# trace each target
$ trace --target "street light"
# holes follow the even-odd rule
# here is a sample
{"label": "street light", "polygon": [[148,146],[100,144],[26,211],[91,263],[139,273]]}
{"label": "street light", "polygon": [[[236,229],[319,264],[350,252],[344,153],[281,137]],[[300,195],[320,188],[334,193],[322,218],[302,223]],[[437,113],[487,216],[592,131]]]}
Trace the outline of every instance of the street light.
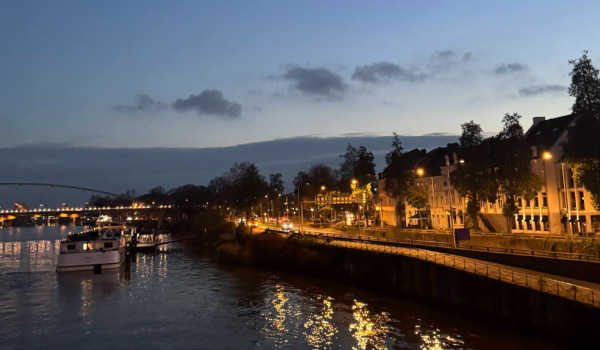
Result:
{"label": "street light", "polygon": [[321,186],[321,190],[325,190],[327,188],[325,186]]}
{"label": "street light", "polygon": [[549,152],[544,152],[543,157],[545,159],[550,159],[552,158],[552,154]]}
{"label": "street light", "polygon": [[421,176],[421,175],[425,174],[424,173],[423,169],[419,168],[418,170],[417,168],[417,174]]}

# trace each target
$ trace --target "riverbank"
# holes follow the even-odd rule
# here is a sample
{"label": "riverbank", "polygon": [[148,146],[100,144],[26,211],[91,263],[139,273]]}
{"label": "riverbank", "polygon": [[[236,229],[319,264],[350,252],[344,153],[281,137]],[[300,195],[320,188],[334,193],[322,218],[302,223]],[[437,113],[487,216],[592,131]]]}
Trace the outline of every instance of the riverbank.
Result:
{"label": "riverbank", "polygon": [[276,234],[249,235],[238,230],[235,241],[226,242],[212,241],[211,246],[219,260],[223,262],[249,266],[253,265],[298,272],[363,288],[399,298],[410,298],[451,312],[468,313],[481,320],[499,327],[517,330],[527,329],[571,346],[573,342],[597,341],[593,325],[600,313],[598,309],[567,299],[445,266],[409,257],[339,247],[328,244],[327,240],[296,236],[286,237]]}

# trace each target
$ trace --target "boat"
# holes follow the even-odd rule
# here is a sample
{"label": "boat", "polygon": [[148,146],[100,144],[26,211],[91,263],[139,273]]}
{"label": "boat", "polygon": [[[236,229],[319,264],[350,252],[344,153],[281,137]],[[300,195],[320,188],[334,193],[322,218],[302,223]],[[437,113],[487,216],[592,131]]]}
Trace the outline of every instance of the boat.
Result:
{"label": "boat", "polygon": [[132,230],[125,225],[107,225],[73,234],[69,233],[69,236],[65,239],[60,241],[60,247],[57,265],[57,271],[78,271],[89,270],[100,271],[104,269],[110,269],[119,268],[125,260],[127,243],[127,236]]}
{"label": "boat", "polygon": [[157,236],[154,231],[153,229],[151,232],[142,232],[137,235],[137,239],[136,248],[139,249],[154,249],[156,245],[157,241]]}

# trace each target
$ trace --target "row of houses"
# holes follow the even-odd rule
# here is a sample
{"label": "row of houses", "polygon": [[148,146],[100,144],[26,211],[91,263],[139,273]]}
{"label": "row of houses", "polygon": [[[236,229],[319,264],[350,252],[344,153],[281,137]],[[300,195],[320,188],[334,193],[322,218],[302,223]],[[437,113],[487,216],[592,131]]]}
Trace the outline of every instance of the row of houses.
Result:
{"label": "row of houses", "polygon": [[[569,128],[575,123],[573,114],[548,120],[544,117],[533,117],[533,124],[525,134],[525,140],[531,148],[531,158],[532,170],[539,176],[543,183],[542,189],[533,200],[528,202],[522,198],[518,199],[519,211],[515,216],[512,231],[517,233],[558,235],[559,234],[590,235],[600,231],[600,212],[595,210],[588,191],[574,180],[571,168],[564,158],[563,144],[567,141]],[[454,189],[450,182],[450,175],[461,161],[459,144],[455,143],[436,148],[428,152],[416,149],[409,152],[411,159],[418,159],[409,164],[413,171],[416,186],[420,186],[427,191],[429,198],[427,209],[420,212],[406,203],[405,215],[401,217],[396,214],[396,199],[390,197],[382,190],[375,196],[374,201],[384,224],[403,227],[419,225],[418,217],[430,228],[441,230],[469,227],[470,223],[467,215],[465,199]],[[484,232],[508,232],[507,221],[502,214],[504,199],[500,192],[496,203],[482,202],[478,225]],[[378,188],[383,189],[386,181],[384,174],[379,173]]]}

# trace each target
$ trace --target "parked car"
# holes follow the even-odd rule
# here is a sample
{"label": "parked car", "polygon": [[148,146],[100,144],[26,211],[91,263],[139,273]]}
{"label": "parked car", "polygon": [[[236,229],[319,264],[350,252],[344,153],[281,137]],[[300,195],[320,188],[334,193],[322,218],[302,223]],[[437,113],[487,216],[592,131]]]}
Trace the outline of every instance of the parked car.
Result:
{"label": "parked car", "polygon": [[282,231],[288,232],[292,230],[293,228],[293,224],[290,222],[285,222],[281,224],[281,227]]}
{"label": "parked car", "polygon": [[374,225],[374,221],[369,219],[367,220],[359,220],[355,221],[354,226],[359,227],[373,227]]}

